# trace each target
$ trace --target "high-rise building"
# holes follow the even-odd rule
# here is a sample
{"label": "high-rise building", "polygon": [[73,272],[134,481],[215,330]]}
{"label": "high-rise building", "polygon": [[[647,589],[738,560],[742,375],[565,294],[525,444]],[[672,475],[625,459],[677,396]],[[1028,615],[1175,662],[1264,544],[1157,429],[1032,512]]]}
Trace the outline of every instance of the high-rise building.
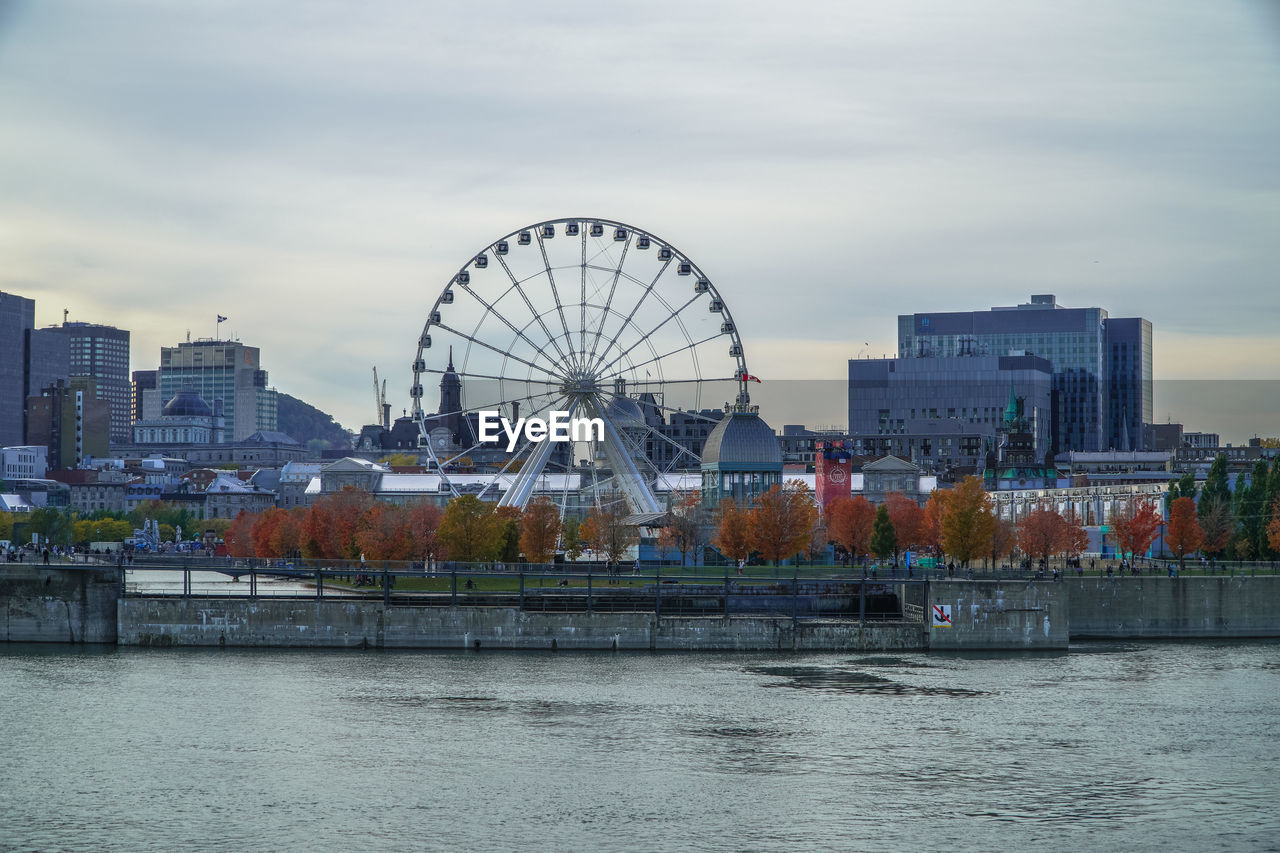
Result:
{"label": "high-rise building", "polygon": [[52,386],[42,389],[40,396],[27,398],[26,405],[28,414],[26,444],[48,447],[48,466],[55,469],[75,468],[89,457],[106,457],[109,453],[109,437],[111,410],[109,402],[99,398],[92,378],[78,377],[67,383],[60,380]]}
{"label": "high-rise building", "polygon": [[[109,402],[111,414],[110,437],[111,442],[128,443],[132,440],[131,426],[129,365],[130,353],[130,332],[110,326],[83,322],[65,322],[61,326],[39,330],[39,334],[48,334],[65,338],[69,357],[69,377],[93,378],[99,397]],[[37,387],[47,387],[47,381]]]}
{"label": "high-rise building", "polygon": [[24,297],[0,291],[0,446],[22,444],[26,430],[26,399],[40,394],[42,388],[68,377],[68,349],[65,339],[34,328],[35,301]]}
{"label": "high-rise building", "polygon": [[23,445],[24,425],[24,406],[27,393],[27,356],[28,334],[34,324],[34,300],[29,299],[0,291],[0,446]]}
{"label": "high-rise building", "polygon": [[277,427],[277,393],[267,385],[268,373],[260,367],[260,349],[232,341],[198,340],[162,348],[158,382],[161,400],[170,400],[187,386],[212,406],[216,400],[221,400],[225,419],[232,441],[245,438],[258,431],[275,431]]}
{"label": "high-rise building", "polygon": [[131,416],[133,421],[152,419],[160,415],[161,407],[158,385],[158,370],[136,370],[132,372],[131,393]]}
{"label": "high-rise building", "polygon": [[970,355],[1005,355],[1011,352],[1029,352],[1048,360],[1053,366],[1058,451],[1096,451],[1117,448],[1141,449],[1144,429],[1153,419],[1151,324],[1143,318],[1111,319],[1103,308],[1065,308],[1058,305],[1053,294],[1032,295],[1030,303],[981,311],[932,313],[926,312],[898,316],[898,358],[911,359]]}

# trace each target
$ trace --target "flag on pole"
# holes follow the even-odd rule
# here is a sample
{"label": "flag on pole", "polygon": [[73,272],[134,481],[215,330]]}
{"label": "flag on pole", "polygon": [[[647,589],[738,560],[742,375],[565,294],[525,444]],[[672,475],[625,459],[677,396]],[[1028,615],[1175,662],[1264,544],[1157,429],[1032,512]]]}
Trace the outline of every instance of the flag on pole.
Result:
{"label": "flag on pole", "polygon": [[753,381],[757,383],[761,383],[761,380],[757,377],[749,374],[744,371],[739,375],[739,380],[744,382]]}
{"label": "flag on pole", "polygon": [[228,318],[219,314],[218,316],[217,314],[217,323],[225,322]]}

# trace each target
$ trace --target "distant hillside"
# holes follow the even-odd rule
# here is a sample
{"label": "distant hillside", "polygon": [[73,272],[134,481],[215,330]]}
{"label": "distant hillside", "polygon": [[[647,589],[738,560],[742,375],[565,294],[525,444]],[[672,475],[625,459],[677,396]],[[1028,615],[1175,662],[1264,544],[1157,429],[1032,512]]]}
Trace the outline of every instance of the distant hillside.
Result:
{"label": "distant hillside", "polygon": [[301,444],[306,445],[313,441],[323,442],[318,449],[349,449],[352,445],[351,435],[328,414],[303,401],[282,392],[278,392],[277,430],[292,437]]}

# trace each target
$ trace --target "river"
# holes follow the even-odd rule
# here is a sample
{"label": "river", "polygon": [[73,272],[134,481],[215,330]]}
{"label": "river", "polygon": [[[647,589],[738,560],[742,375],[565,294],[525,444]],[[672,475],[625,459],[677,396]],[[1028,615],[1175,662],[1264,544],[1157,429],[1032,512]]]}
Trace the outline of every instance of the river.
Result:
{"label": "river", "polygon": [[0,849],[173,851],[417,849],[448,850],[1259,850],[1280,845],[1280,642],[1074,644],[1070,653],[1011,655],[802,655],[471,653],[134,649],[0,644]]}

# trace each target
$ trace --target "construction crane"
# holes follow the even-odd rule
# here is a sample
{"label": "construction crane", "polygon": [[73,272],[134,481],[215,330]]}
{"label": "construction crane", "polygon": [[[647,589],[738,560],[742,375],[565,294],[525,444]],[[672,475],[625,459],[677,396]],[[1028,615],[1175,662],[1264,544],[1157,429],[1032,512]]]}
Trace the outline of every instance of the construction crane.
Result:
{"label": "construction crane", "polygon": [[382,380],[381,387],[379,384],[376,365],[373,368],[373,379],[376,403],[377,409],[374,423],[380,424],[384,429],[390,429],[389,418],[389,404],[387,403],[386,380]]}

